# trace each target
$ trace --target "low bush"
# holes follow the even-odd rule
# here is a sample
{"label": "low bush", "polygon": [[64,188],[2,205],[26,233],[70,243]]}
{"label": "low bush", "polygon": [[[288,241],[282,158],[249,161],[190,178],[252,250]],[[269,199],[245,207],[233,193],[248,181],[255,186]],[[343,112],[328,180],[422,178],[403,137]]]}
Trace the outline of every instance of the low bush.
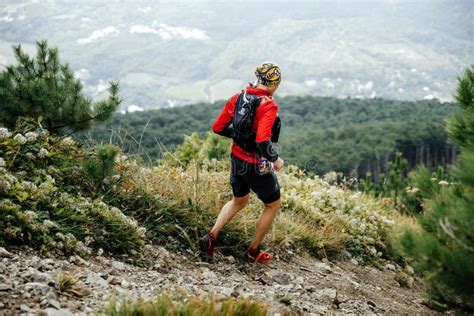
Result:
{"label": "low bush", "polygon": [[57,249],[67,252],[90,253],[92,248],[102,248],[107,251],[124,253],[140,247],[145,243],[145,229],[139,226],[136,220],[125,216],[120,209],[107,205],[94,192],[88,192],[83,180],[88,177],[81,165],[86,152],[70,139],[51,136],[42,129],[27,131],[20,129],[12,133],[5,128],[0,128],[0,244],[11,243],[25,243],[44,249]]}

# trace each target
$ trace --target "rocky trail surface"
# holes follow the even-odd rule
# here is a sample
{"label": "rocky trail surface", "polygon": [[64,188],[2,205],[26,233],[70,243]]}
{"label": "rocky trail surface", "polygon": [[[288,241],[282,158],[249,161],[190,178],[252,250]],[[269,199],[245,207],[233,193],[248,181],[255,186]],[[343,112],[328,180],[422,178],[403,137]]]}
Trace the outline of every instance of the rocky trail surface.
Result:
{"label": "rocky trail surface", "polygon": [[402,268],[392,264],[379,268],[361,265],[354,259],[348,258],[334,262],[317,260],[313,258],[295,257],[290,261],[276,258],[268,265],[242,263],[233,257],[220,256],[212,263],[201,262],[190,255],[169,252],[163,248],[146,246],[145,252],[152,261],[146,268],[134,265],[130,258],[117,259],[104,256],[95,256],[84,259],[78,256],[64,257],[42,255],[29,248],[7,249],[0,248],[0,315],[49,315],[94,314],[99,313],[110,299],[153,298],[163,293],[171,295],[191,295],[207,298],[212,293],[217,300],[231,296],[258,299],[268,304],[271,315],[289,312],[294,315],[313,315],[333,313],[384,314],[430,314],[434,312],[422,304],[422,285],[412,276],[404,283],[412,288],[401,287],[395,277]]}

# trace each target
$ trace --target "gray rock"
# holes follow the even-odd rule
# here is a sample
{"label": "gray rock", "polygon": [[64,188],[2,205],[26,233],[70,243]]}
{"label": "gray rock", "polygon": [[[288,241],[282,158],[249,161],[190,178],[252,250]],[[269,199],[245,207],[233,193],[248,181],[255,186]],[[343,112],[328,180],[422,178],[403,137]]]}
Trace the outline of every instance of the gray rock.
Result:
{"label": "gray rock", "polygon": [[273,282],[273,278],[271,274],[272,273],[266,272],[261,275],[261,276],[257,278],[257,282],[258,281],[264,285],[271,285]]}
{"label": "gray rock", "polygon": [[358,265],[359,263],[355,258],[351,258],[353,259],[350,259],[350,262],[355,265]]}
{"label": "gray rock", "polygon": [[415,272],[413,268],[414,267],[409,266],[411,265],[406,265],[405,270],[408,274],[413,275]]}
{"label": "gray rock", "polygon": [[112,264],[111,265],[113,269],[121,271],[125,270],[126,265],[124,263],[117,261],[112,261]]}
{"label": "gray rock", "polygon": [[385,266],[385,270],[386,268],[387,270],[395,272],[396,270],[396,269],[395,265],[388,263],[390,264],[386,264]]}
{"label": "gray rock", "polygon": [[20,306],[20,310],[23,312],[29,313],[33,312],[28,305],[24,304],[21,304]]}
{"label": "gray rock", "polygon": [[298,284],[304,284],[305,281],[303,277],[301,276],[299,276],[295,278],[295,283]]}
{"label": "gray rock", "polygon": [[34,282],[41,283],[45,283],[49,285],[54,285],[55,281],[51,275],[47,273],[41,272],[37,270],[30,267],[27,272],[25,272],[22,276],[23,280],[28,280]]}
{"label": "gray rock", "polygon": [[72,263],[73,263],[78,266],[86,266],[86,267],[90,266],[89,262],[88,262],[79,256],[77,255],[73,256],[71,256],[69,261]]}
{"label": "gray rock", "polygon": [[13,257],[13,254],[7,251],[5,248],[1,247],[0,248],[0,258],[9,258]]}
{"label": "gray rock", "polygon": [[9,291],[13,289],[12,284],[11,282],[7,282],[5,283],[1,283],[0,286],[0,291]]}
{"label": "gray rock", "polygon": [[328,263],[324,262],[319,262],[315,264],[317,271],[327,274],[332,273],[332,269]]}
{"label": "gray rock", "polygon": [[278,273],[273,276],[273,281],[274,281],[279,284],[284,285],[289,285],[291,280],[291,276],[289,274],[283,273]]}
{"label": "gray rock", "polygon": [[55,292],[51,291],[50,290],[44,298],[46,299],[53,300],[57,300],[57,296]]}
{"label": "gray rock", "polygon": [[232,256],[226,256],[224,259],[228,262],[232,264],[236,262],[235,258]]}
{"label": "gray rock", "polygon": [[65,309],[59,309],[59,310],[52,308],[48,308],[44,310],[42,310],[39,314],[39,315],[44,316],[73,316],[73,315],[69,310]]}
{"label": "gray rock", "polygon": [[233,292],[232,290],[231,296],[236,298],[240,296],[241,294],[241,288],[239,286],[235,286],[237,287],[234,287]]}
{"label": "gray rock", "polygon": [[110,276],[107,278],[107,282],[112,285],[117,285],[121,283],[121,281],[118,277],[114,276]]}
{"label": "gray rock", "polygon": [[30,291],[32,290],[40,294],[41,295],[45,295],[49,292],[50,288],[48,284],[36,282],[30,282],[25,284],[21,287],[23,287],[25,291]]}
{"label": "gray rock", "polygon": [[58,310],[61,309],[61,306],[60,302],[54,299],[49,299],[48,302],[48,306],[51,307],[52,307]]}
{"label": "gray rock", "polygon": [[204,271],[201,275],[202,278],[205,283],[212,283],[212,282],[217,280],[217,276],[216,276],[215,272],[208,270],[206,271]]}
{"label": "gray rock", "polygon": [[96,273],[92,272],[88,273],[85,283],[93,285],[97,285],[101,287],[108,287],[108,283],[109,284],[106,280]]}
{"label": "gray rock", "polygon": [[122,280],[121,284],[120,282],[121,287],[126,288],[126,289],[130,287],[131,283],[126,280]]}
{"label": "gray rock", "polygon": [[320,299],[333,301],[336,298],[337,294],[337,290],[335,289],[330,288],[327,288],[323,289],[318,292],[317,293],[317,297]]}

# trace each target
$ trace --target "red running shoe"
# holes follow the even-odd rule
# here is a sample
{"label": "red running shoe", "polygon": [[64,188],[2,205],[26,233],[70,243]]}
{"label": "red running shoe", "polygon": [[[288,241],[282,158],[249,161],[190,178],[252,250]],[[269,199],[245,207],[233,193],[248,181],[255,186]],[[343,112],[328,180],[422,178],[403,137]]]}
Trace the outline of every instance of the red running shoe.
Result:
{"label": "red running shoe", "polygon": [[264,264],[266,264],[272,259],[272,255],[269,253],[259,249],[252,251],[249,249],[245,254],[247,260],[251,262],[256,262]]}
{"label": "red running shoe", "polygon": [[199,239],[199,247],[201,254],[202,258],[212,259],[214,254],[214,250],[215,244],[216,239],[211,236],[210,234],[205,235]]}

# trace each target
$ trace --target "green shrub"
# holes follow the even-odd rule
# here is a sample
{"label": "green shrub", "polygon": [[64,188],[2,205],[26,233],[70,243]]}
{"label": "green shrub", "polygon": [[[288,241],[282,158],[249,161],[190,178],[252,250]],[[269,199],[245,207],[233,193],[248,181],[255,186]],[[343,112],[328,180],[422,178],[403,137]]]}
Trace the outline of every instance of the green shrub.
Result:
{"label": "green shrub", "polygon": [[119,148],[113,145],[105,145],[103,146],[96,146],[93,151],[84,160],[84,170],[86,173],[86,177],[88,177],[90,181],[90,185],[92,189],[100,190],[104,184],[108,177],[110,177],[116,173],[115,164],[115,160],[119,151]]}
{"label": "green shrub", "polygon": [[429,171],[426,167],[422,165],[408,174],[406,188],[402,190],[400,195],[402,206],[402,210],[410,214],[415,215],[421,213],[423,210],[423,202],[438,193],[443,186],[447,186],[452,180],[450,176],[444,171],[444,168],[440,167],[434,172]]}
{"label": "green shrub", "polygon": [[459,80],[458,88],[455,97],[459,105],[460,111],[449,121],[448,130],[451,140],[460,146],[461,153],[453,170],[453,175],[456,180],[453,184],[443,186],[438,192],[434,192],[431,197],[426,199],[423,213],[418,217],[422,229],[417,231],[407,230],[401,237],[399,243],[404,254],[412,258],[416,267],[423,273],[428,286],[428,292],[437,305],[444,307],[455,306],[473,312],[474,306],[474,258],[474,145],[474,69],[470,68],[466,70],[463,76]]}
{"label": "green shrub", "polygon": [[45,249],[59,249],[66,253],[73,252],[84,254],[90,253],[92,248],[101,248],[113,252],[127,252],[141,247],[145,242],[145,230],[133,219],[125,216],[120,209],[109,206],[99,199],[85,184],[87,179],[83,167],[83,158],[87,154],[73,140],[49,135],[44,129],[32,130],[32,125],[25,123],[23,127],[30,131],[18,130],[13,133],[4,128],[0,128],[0,244],[13,244],[24,243]]}

